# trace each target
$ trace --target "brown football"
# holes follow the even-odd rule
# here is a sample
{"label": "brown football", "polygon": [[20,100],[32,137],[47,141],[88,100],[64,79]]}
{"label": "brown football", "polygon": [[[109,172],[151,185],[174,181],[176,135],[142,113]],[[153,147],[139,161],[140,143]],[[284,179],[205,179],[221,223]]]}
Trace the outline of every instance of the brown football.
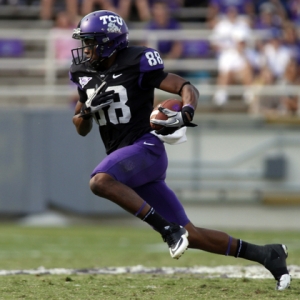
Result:
{"label": "brown football", "polygon": [[[159,120],[166,120],[167,118],[168,117],[157,109],[160,107],[167,108],[173,111],[181,111],[182,107],[182,103],[180,100],[174,99],[168,99],[158,104],[153,110],[150,116],[150,120],[154,119]],[[151,128],[154,130],[158,130],[163,128],[163,126],[161,125],[154,124],[150,122]]]}

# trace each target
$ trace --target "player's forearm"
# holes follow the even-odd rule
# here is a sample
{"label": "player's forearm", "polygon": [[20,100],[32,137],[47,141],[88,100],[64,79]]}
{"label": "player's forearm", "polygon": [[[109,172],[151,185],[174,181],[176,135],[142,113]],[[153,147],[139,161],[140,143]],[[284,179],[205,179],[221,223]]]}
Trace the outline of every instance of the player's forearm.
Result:
{"label": "player's forearm", "polygon": [[182,90],[181,94],[183,105],[189,105],[193,107],[196,111],[196,109],[198,103],[199,95],[199,91],[192,85],[185,85]]}
{"label": "player's forearm", "polygon": [[73,123],[75,126],[78,134],[82,136],[85,136],[91,131],[92,127],[92,118],[88,120],[84,120],[84,119],[79,117],[79,114],[73,116]]}
{"label": "player's forearm", "polygon": [[180,93],[180,95],[182,98],[183,105],[189,105],[196,109],[198,102],[199,95],[199,91],[191,84],[183,84],[188,81],[177,75],[172,73],[168,73],[167,77],[162,81],[159,88],[170,93],[176,94]]}

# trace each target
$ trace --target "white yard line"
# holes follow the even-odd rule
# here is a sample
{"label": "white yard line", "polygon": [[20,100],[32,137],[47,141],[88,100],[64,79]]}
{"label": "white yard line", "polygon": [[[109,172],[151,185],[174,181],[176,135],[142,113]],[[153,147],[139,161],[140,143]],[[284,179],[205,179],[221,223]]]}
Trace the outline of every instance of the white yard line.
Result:
{"label": "white yard line", "polygon": [[[138,265],[137,266],[125,267],[111,267],[95,269],[66,269],[62,268],[48,269],[41,267],[37,269],[27,270],[0,270],[0,276],[13,275],[50,275],[93,274],[149,274],[197,274],[202,275],[207,278],[219,277],[226,278],[249,278],[258,279],[273,278],[271,274],[263,266],[233,266],[233,265],[213,267],[203,267],[182,268],[184,267],[176,268],[167,267],[157,268],[151,268]],[[294,265],[290,265],[288,268],[291,276],[295,279],[300,279],[300,266]]]}

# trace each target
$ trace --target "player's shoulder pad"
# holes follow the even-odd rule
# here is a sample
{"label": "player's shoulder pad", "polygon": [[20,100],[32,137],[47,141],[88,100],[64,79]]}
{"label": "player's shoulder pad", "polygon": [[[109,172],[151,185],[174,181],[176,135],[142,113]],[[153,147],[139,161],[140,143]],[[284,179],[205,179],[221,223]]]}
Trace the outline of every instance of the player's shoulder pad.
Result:
{"label": "player's shoulder pad", "polygon": [[120,69],[126,67],[137,66],[140,72],[148,72],[156,70],[164,69],[164,64],[161,58],[159,52],[154,49],[146,47],[140,46],[133,46],[127,48],[121,51],[118,57],[118,64]]}
{"label": "player's shoulder pad", "polygon": [[87,63],[76,65],[73,60],[69,70],[69,76],[70,80],[76,83],[77,83],[80,77],[93,77],[94,73],[96,73],[96,70],[95,70]]}
{"label": "player's shoulder pad", "polygon": [[121,51],[120,52],[118,58],[118,63],[119,65],[128,66],[132,66],[140,63],[140,58],[143,54],[145,49],[147,49],[146,47],[140,46],[132,46],[126,48]]}
{"label": "player's shoulder pad", "polygon": [[139,62],[142,55],[144,55],[147,53],[151,52],[152,53],[156,53],[153,55],[159,56],[160,58],[160,56],[157,50],[148,47],[142,46],[132,46],[122,50],[120,57],[119,55],[119,60],[123,61],[124,63],[126,62],[130,64],[133,64]]}
{"label": "player's shoulder pad", "polygon": [[140,63],[140,68],[141,72],[148,72],[158,70],[163,70],[164,68],[164,63],[158,51],[152,48],[145,47],[145,48],[143,51],[143,55],[141,56]]}

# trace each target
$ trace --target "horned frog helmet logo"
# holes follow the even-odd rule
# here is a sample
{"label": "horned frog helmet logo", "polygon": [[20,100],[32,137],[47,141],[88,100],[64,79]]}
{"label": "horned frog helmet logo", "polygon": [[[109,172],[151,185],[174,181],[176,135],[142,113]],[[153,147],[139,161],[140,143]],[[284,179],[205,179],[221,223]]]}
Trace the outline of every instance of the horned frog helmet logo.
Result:
{"label": "horned frog helmet logo", "polygon": [[109,23],[108,23],[107,27],[107,31],[111,33],[121,33],[121,28],[118,27],[115,23],[111,22]]}
{"label": "horned frog helmet logo", "polygon": [[[123,24],[123,20],[121,17],[113,15],[104,15],[99,17],[99,19],[102,21],[103,25],[107,25],[107,32],[110,33],[121,33],[121,27]],[[117,26],[120,25],[120,27]]]}

